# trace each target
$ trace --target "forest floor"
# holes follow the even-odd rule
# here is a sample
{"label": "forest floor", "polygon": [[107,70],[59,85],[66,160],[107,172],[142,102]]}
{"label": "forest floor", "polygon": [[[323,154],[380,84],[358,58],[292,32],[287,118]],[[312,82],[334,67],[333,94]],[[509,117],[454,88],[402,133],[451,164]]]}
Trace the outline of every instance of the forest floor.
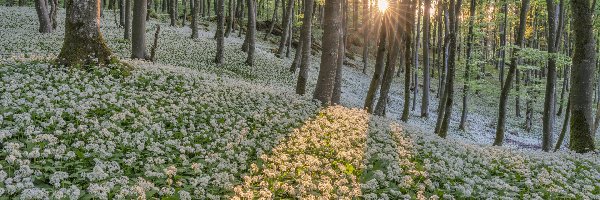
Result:
{"label": "forest floor", "polygon": [[[436,117],[437,99],[432,98],[431,113],[429,119],[419,118],[419,100],[408,123],[400,123],[398,119],[402,103],[402,77],[396,78],[392,88],[387,118],[373,116],[360,109],[370,80],[370,71],[365,75],[360,70],[349,66],[344,69],[342,105],[322,108],[308,97],[294,95],[295,74],[287,72],[292,59],[279,59],[271,52],[276,46],[270,41],[258,40],[255,67],[244,66],[245,54],[240,49],[243,38],[234,33],[226,40],[224,65],[216,66],[212,62],[216,49],[214,38],[214,24],[203,21],[199,39],[189,39],[191,31],[188,27],[170,27],[153,19],[148,25],[147,43],[151,43],[156,24],[162,25],[156,63],[129,60],[130,43],[122,38],[122,28],[117,27],[114,13],[105,10],[102,22],[102,32],[113,52],[135,67],[132,71],[93,67],[87,70],[57,68],[48,63],[59,53],[62,42],[64,12],[60,13],[58,30],[50,34],[38,34],[35,9],[0,7],[0,145],[0,199],[89,198],[110,199],[114,198],[217,199],[223,198],[244,199],[255,197],[275,198],[380,199],[470,198],[543,199],[569,198],[574,199],[600,199],[600,158],[593,154],[578,154],[564,150],[554,153],[539,152],[540,135],[523,132],[520,118],[509,117],[506,146],[492,147],[496,107],[492,95],[472,96],[468,132],[457,131],[460,107],[457,99],[448,139],[441,139],[432,133]],[[316,54],[312,58],[307,94],[312,94],[316,78],[320,55]],[[539,126],[535,125],[532,133],[539,133]],[[541,121],[538,114],[533,121]]]}

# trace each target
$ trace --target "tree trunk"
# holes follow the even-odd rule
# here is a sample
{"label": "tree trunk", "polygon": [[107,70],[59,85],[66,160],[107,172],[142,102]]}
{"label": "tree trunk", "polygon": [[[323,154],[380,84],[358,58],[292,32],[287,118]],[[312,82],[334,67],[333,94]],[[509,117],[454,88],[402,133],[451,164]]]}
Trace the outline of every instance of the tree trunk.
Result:
{"label": "tree trunk", "polygon": [[120,19],[119,20],[119,25],[122,27],[126,26],[125,25],[125,14],[126,16],[125,7],[125,2],[123,2],[127,0],[119,0],[119,11],[120,9],[119,15]]}
{"label": "tree trunk", "polygon": [[173,27],[177,26],[177,1],[179,0],[170,0],[170,13],[169,11],[170,17],[170,26],[174,26]]}
{"label": "tree trunk", "polygon": [[362,54],[363,68],[362,70],[363,74],[366,74],[366,70],[368,65],[368,54],[370,25],[371,17],[369,5],[369,0],[362,0],[364,1],[363,8],[363,21],[364,25],[363,30],[363,50]]}
{"label": "tree trunk", "polygon": [[579,153],[589,152],[594,150],[594,134],[592,131],[594,121],[592,117],[592,102],[594,69],[596,61],[595,43],[595,39],[593,35],[593,9],[590,4],[590,1],[584,0],[571,0],[572,18],[575,19],[572,24],[574,32],[575,46],[572,62],[571,85],[571,92],[569,96],[571,103],[571,115],[570,127],[571,131],[569,148]]}
{"label": "tree trunk", "polygon": [[500,71],[499,82],[500,80],[500,88],[502,89],[504,86],[504,66],[506,55],[506,49],[505,51],[506,45],[506,38],[507,32],[506,30],[508,25],[507,24],[507,7],[508,1],[504,0],[502,8],[503,15],[503,21],[500,26],[500,49],[498,53],[498,58],[501,59],[498,63],[497,67]]}
{"label": "tree trunk", "polygon": [[65,32],[64,40],[62,48],[58,58],[58,63],[62,65],[71,66],[76,66],[93,65],[97,64],[102,65],[111,63],[112,54],[105,42],[100,31],[100,1],[98,0],[90,2],[89,0],[67,0],[66,7]]}
{"label": "tree trunk", "polygon": [[503,144],[505,127],[506,117],[506,106],[510,89],[517,66],[517,54],[522,46],[523,41],[524,39],[526,23],[526,18],[529,7],[529,0],[523,0],[520,12],[520,18],[518,31],[517,36],[515,43],[516,48],[512,51],[511,63],[509,67],[509,71],[504,84],[501,91],[499,106],[499,113],[496,130],[496,136],[493,145],[497,146],[501,146]]}
{"label": "tree trunk", "polygon": [[[337,60],[332,58],[337,58],[339,47],[339,42],[341,23],[341,0],[330,0],[325,2],[324,30],[322,38],[322,50],[320,68],[316,86],[313,98],[321,101],[322,105],[330,105],[335,82],[336,64]],[[307,45],[302,49],[310,49]]]}
{"label": "tree trunk", "polygon": [[423,29],[423,91],[421,103],[421,117],[428,118],[429,116],[429,109],[430,77],[430,67],[429,54],[430,42],[429,44],[430,38],[430,14],[431,0],[424,0],[424,6]]}
{"label": "tree trunk", "polygon": [[564,140],[566,133],[570,132],[569,131],[569,127],[568,125],[571,117],[570,108],[570,100],[567,100],[567,106],[565,116],[562,127],[561,132],[559,136],[556,144],[554,148],[554,150],[555,152],[559,150]]}
{"label": "tree trunk", "polygon": [[388,31],[389,31],[387,27],[389,23],[388,19],[389,15],[381,15],[381,19],[382,23],[381,24],[379,33],[380,33],[377,52],[376,58],[375,69],[373,76],[371,80],[364,104],[364,108],[370,113],[372,113],[378,88],[380,87],[382,80],[384,65],[385,54],[387,39]]}
{"label": "tree trunk", "polygon": [[[385,66],[385,70],[383,75],[380,93],[377,103],[375,107],[374,114],[380,116],[385,116],[385,112],[389,98],[388,96],[393,80],[397,60],[400,53],[400,38],[405,34],[401,32],[395,33],[395,31],[400,31],[402,27],[400,24],[401,21],[398,13],[394,15],[390,14],[389,18],[397,18],[394,20],[390,20],[389,25],[395,25],[396,27],[392,33],[389,37],[391,41],[390,42],[391,49],[388,53],[387,58],[387,62]],[[393,6],[390,10],[397,10]]]}
{"label": "tree trunk", "polygon": [[[296,94],[303,95],[305,94],[307,80],[308,78],[308,71],[310,66],[311,48],[312,17],[304,17],[302,26],[300,42],[302,42],[302,51],[300,67],[296,88]],[[304,16],[312,16],[313,10],[313,0],[305,0],[304,11]],[[331,61],[332,60],[337,60],[337,57],[332,57]],[[340,40],[337,37],[336,40]],[[331,67],[337,67],[336,65]]]}
{"label": "tree trunk", "polygon": [[267,33],[265,35],[264,40],[268,40],[267,39],[270,35],[272,32],[274,28],[275,23],[276,25],[276,20],[278,12],[279,4],[280,0],[275,0],[274,10],[273,13],[269,27],[269,29]]}
{"label": "tree trunk", "polygon": [[52,32],[52,24],[50,16],[49,7],[49,0],[34,0],[36,10],[38,18],[39,26],[38,32],[42,33],[48,33]]}
{"label": "tree trunk", "polygon": [[299,42],[298,46],[295,53],[294,59],[290,67],[290,72],[295,73],[295,71],[298,67],[299,68],[302,56],[302,49],[303,43],[301,42]]}
{"label": "tree trunk", "polygon": [[229,37],[233,29],[233,23],[234,13],[233,15],[234,10],[233,5],[232,6],[234,0],[228,0],[228,13],[226,23],[225,37]]}
{"label": "tree trunk", "polygon": [[223,60],[224,54],[223,56],[224,46],[224,15],[223,17],[224,9],[224,0],[215,0],[218,1],[217,10],[217,26],[216,33],[215,37],[217,41],[217,50],[215,58],[215,62],[219,65],[223,64]]}
{"label": "tree trunk", "polygon": [[558,21],[558,7],[554,4],[554,0],[546,0],[546,5],[548,14],[548,18],[547,25],[548,23],[547,40],[548,44],[547,49],[548,53],[552,56],[548,56],[546,85],[545,94],[542,128],[543,126],[542,143],[542,150],[547,152],[551,150],[553,142],[553,130],[555,118],[554,119],[555,107],[555,98],[556,76],[556,62],[554,54],[556,53],[557,44]]}
{"label": "tree trunk", "polygon": [[336,73],[335,78],[335,82],[332,97],[332,105],[340,104],[341,98],[341,92],[344,61],[345,61],[345,50],[347,41],[348,25],[348,4],[349,0],[342,1],[344,12],[343,10],[342,25],[342,34],[339,38],[339,48],[338,52]]}
{"label": "tree trunk", "polygon": [[137,59],[149,59],[148,55],[147,55],[145,39],[146,21],[145,19],[147,10],[147,5],[146,0],[134,0],[134,6],[132,35],[132,58]]}
{"label": "tree trunk", "polygon": [[445,138],[448,131],[450,118],[452,113],[453,100],[454,86],[455,70],[455,66],[457,50],[457,41],[458,19],[458,13],[460,13],[460,9],[462,0],[458,0],[455,4],[454,0],[450,0],[449,9],[449,14],[450,18],[449,29],[449,50],[450,48],[448,67],[446,89],[445,87],[443,113],[444,115],[441,122],[437,122],[440,124],[439,129],[436,129],[436,132],[440,137]]}
{"label": "tree trunk", "polygon": [[246,37],[248,42],[247,57],[246,61],[245,62],[246,65],[253,66],[254,62],[255,45],[256,33],[256,9],[255,0],[247,0],[248,13],[247,32]]}
{"label": "tree trunk", "polygon": [[187,19],[187,5],[186,7],[187,3],[186,0],[182,0],[183,10],[182,23],[182,27],[185,27]]}
{"label": "tree trunk", "polygon": [[192,20],[191,25],[192,33],[191,38],[193,39],[197,39],[198,37],[198,23],[199,11],[198,7],[200,3],[203,0],[191,0],[189,1],[193,3],[193,5],[191,8]]}
{"label": "tree trunk", "polygon": [[412,38],[413,28],[414,12],[410,12],[416,7],[415,5],[417,0],[405,0],[404,7],[407,7],[402,10],[405,14],[404,18],[406,19],[404,24],[406,28],[404,30],[404,65],[405,70],[404,77],[405,82],[404,85],[404,102],[402,114],[401,119],[404,122],[408,122],[410,114],[410,95],[411,73],[411,67],[412,61],[411,56]]}
{"label": "tree trunk", "polygon": [[291,14],[294,8],[294,0],[288,0],[287,9],[286,13],[288,13],[285,17],[287,18],[285,20],[283,32],[280,40],[278,49],[277,54],[279,58],[283,58],[284,50],[286,42],[290,36],[288,34],[292,25],[292,23],[291,23],[293,15]]}
{"label": "tree trunk", "polygon": [[474,35],[473,30],[474,22],[475,18],[476,0],[471,0],[470,4],[469,30],[468,28],[467,42],[465,71],[464,78],[465,78],[463,86],[462,108],[461,119],[459,126],[459,130],[465,131],[466,127],[468,111],[468,97],[469,89],[470,73],[471,57],[471,53],[473,46],[473,39]]}
{"label": "tree trunk", "polygon": [[126,40],[130,40],[131,32],[131,1],[133,0],[124,0],[125,2],[125,25],[124,29],[125,29],[124,35],[124,39]]}
{"label": "tree trunk", "polygon": [[418,11],[417,19],[415,44],[414,53],[414,61],[413,82],[414,86],[413,93],[412,106],[411,110],[415,111],[417,97],[419,88],[418,85],[418,72],[419,62],[420,34],[420,25],[421,17],[420,0],[416,0],[417,4],[416,8]]}

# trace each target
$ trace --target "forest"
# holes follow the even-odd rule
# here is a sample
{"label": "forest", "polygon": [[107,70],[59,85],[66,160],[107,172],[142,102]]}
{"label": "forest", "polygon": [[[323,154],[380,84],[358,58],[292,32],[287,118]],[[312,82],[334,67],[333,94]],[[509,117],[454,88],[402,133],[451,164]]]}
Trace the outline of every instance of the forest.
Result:
{"label": "forest", "polygon": [[188,0],[0,0],[0,200],[23,199],[372,199],[600,199],[600,53],[600,18],[600,8],[595,0]]}

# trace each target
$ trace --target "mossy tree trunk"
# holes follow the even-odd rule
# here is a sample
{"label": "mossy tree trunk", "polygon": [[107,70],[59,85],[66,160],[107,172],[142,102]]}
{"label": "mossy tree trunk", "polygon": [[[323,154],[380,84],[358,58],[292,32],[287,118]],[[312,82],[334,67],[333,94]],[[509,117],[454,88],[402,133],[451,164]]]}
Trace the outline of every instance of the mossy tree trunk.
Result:
{"label": "mossy tree trunk", "polygon": [[594,137],[593,128],[592,103],[594,71],[596,59],[595,44],[595,39],[593,35],[593,9],[591,6],[591,1],[585,0],[571,0],[571,5],[573,18],[578,20],[573,20],[574,39],[575,37],[574,53],[572,61],[571,84],[571,92],[569,96],[571,110],[570,131],[571,129],[569,149],[580,153],[594,151]]}
{"label": "mossy tree trunk", "polygon": [[66,5],[65,35],[62,49],[58,57],[58,63],[62,65],[70,66],[102,64],[107,64],[111,62],[112,53],[106,44],[100,31],[100,1],[96,0],[92,1],[88,0],[67,0]]}

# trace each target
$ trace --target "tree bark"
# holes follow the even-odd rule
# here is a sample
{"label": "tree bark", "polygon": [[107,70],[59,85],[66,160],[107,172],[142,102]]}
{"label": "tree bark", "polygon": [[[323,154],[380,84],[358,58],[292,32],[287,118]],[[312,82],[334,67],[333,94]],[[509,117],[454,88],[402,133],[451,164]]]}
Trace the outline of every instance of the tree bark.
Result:
{"label": "tree bark", "polygon": [[71,66],[78,66],[93,65],[97,64],[102,65],[107,64],[111,62],[112,54],[105,42],[100,31],[100,1],[98,0],[90,2],[89,0],[67,0],[66,5],[65,35],[63,45],[60,53],[58,57],[58,63],[62,65]]}
{"label": "tree bark", "polygon": [[447,77],[447,80],[444,97],[445,97],[444,115],[440,124],[440,128],[436,132],[440,137],[445,138],[448,131],[450,118],[452,113],[453,100],[454,86],[455,70],[455,66],[457,50],[457,41],[458,19],[458,13],[460,13],[460,9],[462,0],[454,1],[456,0],[450,0],[449,9],[450,21],[449,32],[450,30],[449,39],[449,50],[450,48],[449,57]]}
{"label": "tree bark", "polygon": [[417,4],[416,8],[418,13],[417,15],[416,36],[415,37],[414,59],[413,83],[414,85],[413,93],[412,106],[411,110],[415,110],[416,105],[416,101],[418,94],[419,87],[418,86],[418,76],[419,58],[420,38],[420,32],[421,24],[420,26],[421,18],[420,0],[416,0]]}
{"label": "tree bark", "polygon": [[555,57],[557,45],[557,37],[556,37],[558,30],[558,7],[554,4],[554,0],[546,0],[546,4],[548,16],[547,25],[548,23],[547,50],[549,54],[548,58],[547,69],[544,106],[542,128],[543,126],[542,143],[542,150],[547,152],[551,150],[553,142],[553,129],[555,118],[554,119],[555,107],[555,98],[556,76],[556,61]]}
{"label": "tree bark", "polygon": [[133,26],[132,33],[132,58],[137,59],[149,59],[149,56],[147,55],[145,38],[146,24],[146,20],[147,4],[146,0],[134,0]]}
{"label": "tree bark", "polygon": [[364,25],[363,30],[363,50],[362,54],[363,68],[362,70],[363,74],[366,74],[366,70],[368,65],[368,59],[369,39],[370,25],[371,17],[369,5],[369,0],[363,0],[364,4],[363,5],[363,21]]}
{"label": "tree bark", "polygon": [[430,79],[430,62],[429,58],[430,40],[430,14],[431,0],[424,0],[424,7],[423,30],[423,91],[421,103],[421,117],[427,118],[429,117],[429,113]]}
{"label": "tree bark", "polygon": [[342,25],[342,34],[339,38],[339,48],[338,52],[336,73],[335,78],[335,82],[332,97],[332,105],[341,104],[341,94],[343,73],[343,69],[345,58],[345,50],[347,41],[348,25],[348,0],[344,0],[346,1],[342,1],[344,12],[343,10]]}
{"label": "tree bark", "polygon": [[215,63],[219,64],[217,65],[223,64],[223,60],[224,54],[223,56],[224,46],[224,15],[223,17],[224,9],[224,0],[215,0],[218,1],[217,10],[217,26],[216,33],[215,37],[217,42],[217,50],[215,58]]}
{"label": "tree bark", "polygon": [[[331,103],[332,95],[335,82],[336,64],[337,60],[332,58],[337,58],[339,47],[339,42],[341,23],[341,0],[330,0],[325,2],[324,30],[322,38],[322,50],[320,68],[313,98],[319,100],[324,105],[330,105]],[[302,49],[311,49],[306,46]]]}
{"label": "tree bark", "polygon": [[[302,42],[302,54],[300,60],[301,60],[299,73],[298,76],[296,88],[296,94],[303,95],[305,94],[307,80],[308,78],[308,72],[310,65],[310,60],[312,48],[311,47],[312,17],[304,17],[302,26],[300,42]],[[304,11],[304,16],[312,16],[313,10],[313,0],[305,0]],[[338,58],[333,56],[331,60],[335,60]]]}
{"label": "tree bark", "polygon": [[286,15],[283,32],[280,40],[278,49],[277,54],[279,58],[283,58],[284,50],[286,42],[290,36],[288,34],[292,25],[292,23],[291,23],[293,15],[291,14],[294,8],[294,0],[288,0],[287,8]]}
{"label": "tree bark", "polygon": [[133,0],[124,0],[125,2],[125,25],[124,29],[125,29],[124,35],[124,39],[126,40],[130,40],[131,34],[131,1]]}
{"label": "tree bark", "polygon": [[174,26],[173,27],[177,26],[177,1],[179,0],[170,0],[170,13],[169,11],[170,17],[170,26]]}
{"label": "tree bark", "polygon": [[52,24],[50,16],[49,7],[49,0],[34,0],[35,4],[36,12],[38,17],[39,27],[38,31],[41,33],[48,33],[52,32]]}
{"label": "tree bark", "polygon": [[594,150],[594,134],[592,131],[593,127],[592,106],[593,85],[594,69],[596,61],[595,43],[595,39],[593,35],[593,9],[588,0],[571,0],[572,16],[574,20],[572,24],[573,28],[575,42],[571,77],[571,92],[569,96],[571,103],[571,114],[570,127],[571,131],[569,148],[579,153],[589,152]]}
{"label": "tree bark", "polygon": [[269,37],[273,30],[274,26],[276,23],[277,13],[279,6],[279,4],[280,0],[275,0],[274,10],[273,13],[269,27],[269,29],[267,33],[265,34],[264,39],[265,41]]}
{"label": "tree bark", "polygon": [[[401,21],[399,17],[394,15],[400,15],[398,14],[390,14],[389,18],[397,18],[394,20],[390,20],[389,25],[394,25],[397,27],[390,32],[389,38],[390,40],[390,51],[388,51],[387,59],[381,85],[380,94],[376,105],[374,110],[374,114],[380,116],[385,116],[385,112],[389,98],[389,93],[394,76],[396,64],[398,57],[400,53],[400,39],[404,33],[398,32],[402,27],[400,24]],[[393,6],[390,10],[397,10]]]}
{"label": "tree bark", "polygon": [[403,10],[405,14],[405,20],[404,39],[403,37],[404,43],[404,78],[405,81],[404,86],[404,102],[402,114],[401,119],[404,122],[408,122],[410,114],[410,95],[411,73],[411,67],[412,61],[411,56],[412,38],[413,28],[414,12],[410,12],[416,7],[415,5],[417,0],[404,0],[403,7],[406,7]]}
{"label": "tree bark", "polygon": [[516,48],[512,51],[511,63],[509,67],[509,71],[501,91],[499,106],[499,115],[497,120],[496,135],[493,145],[497,146],[501,146],[503,144],[506,119],[506,106],[510,89],[517,66],[517,54],[522,46],[522,44],[524,39],[526,23],[526,18],[529,7],[529,0],[523,0],[520,12],[520,16],[519,25],[517,36],[515,43]]}
{"label": "tree bark", "polygon": [[245,62],[246,65],[253,66],[254,62],[255,45],[256,35],[256,9],[255,0],[247,0],[248,14],[247,33],[246,35],[248,43],[247,56],[247,58]]}
{"label": "tree bark", "polygon": [[191,38],[193,39],[197,39],[198,37],[198,23],[199,11],[198,7],[200,3],[203,0],[191,0],[189,1],[193,3],[193,5],[191,8],[192,20],[191,25],[192,33]]}
{"label": "tree bark", "polygon": [[366,97],[364,107],[367,112],[372,113],[376,95],[377,91],[381,84],[384,68],[384,63],[387,39],[389,31],[387,27],[390,21],[388,20],[389,14],[385,14],[381,16],[381,24],[379,33],[380,33],[377,52],[376,58],[375,69],[374,73],[372,77]]}
{"label": "tree bark", "polygon": [[469,89],[470,73],[471,57],[471,53],[473,46],[473,26],[475,18],[476,0],[471,0],[470,4],[469,30],[468,28],[467,42],[465,72],[464,76],[465,80],[463,86],[462,108],[461,119],[459,126],[459,129],[465,131],[466,127],[468,111],[468,97]]}

